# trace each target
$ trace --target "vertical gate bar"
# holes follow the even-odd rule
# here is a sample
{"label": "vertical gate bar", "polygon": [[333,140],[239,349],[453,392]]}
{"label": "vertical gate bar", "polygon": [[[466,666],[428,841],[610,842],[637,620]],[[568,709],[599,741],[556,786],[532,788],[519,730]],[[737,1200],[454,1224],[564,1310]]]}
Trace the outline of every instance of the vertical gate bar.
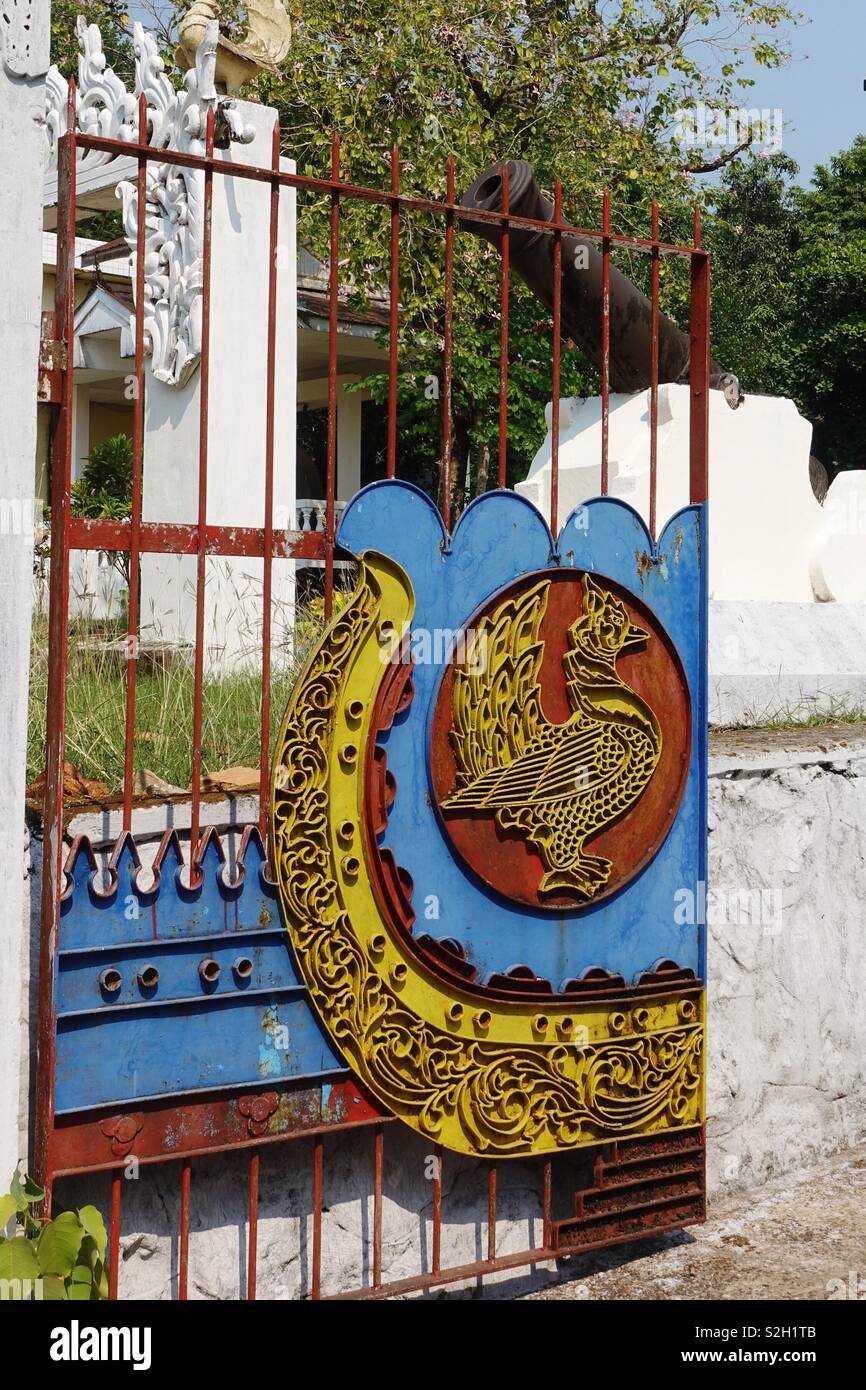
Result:
{"label": "vertical gate bar", "polygon": [[191,775],[190,884],[198,883],[196,859],[199,838],[202,755],[201,751],[205,626],[206,542],[208,466],[210,317],[212,234],[214,126],[215,115],[212,106],[207,113],[205,153],[209,163],[204,172],[202,255],[202,317],[199,391],[200,396],[198,494],[195,647],[194,660],[194,691]]}
{"label": "vertical gate bar", "polygon": [[[334,566],[337,427],[337,343],[339,278],[340,190],[334,187],[331,197],[329,253],[329,289],[327,462],[326,500],[324,617],[328,621],[332,615]],[[335,131],[332,140],[331,180],[335,183],[340,180],[340,137]]]}
{"label": "vertical gate bar", "polygon": [[552,433],[550,517],[550,528],[555,542],[558,532],[559,443],[560,415],[561,322],[561,274],[562,196],[561,181],[557,176],[554,186],[553,280],[552,377],[551,429]]}
{"label": "vertical gate bar", "polygon": [[[267,838],[270,737],[270,688],[272,609],[275,402],[276,316],[277,308],[277,268],[280,198],[280,185],[275,177],[271,185],[270,202],[266,390],[266,420],[264,498],[264,541],[262,607],[262,660],[259,812],[259,826],[268,862],[270,858]],[[272,137],[272,168],[277,175],[280,168],[280,126],[276,120]]]}
{"label": "vertical gate bar", "polygon": [[69,565],[68,531],[72,461],[74,396],[75,228],[76,184],[76,90],[74,80],[69,80],[66,135],[58,142],[58,171],[57,264],[55,290],[56,330],[66,349],[66,367],[62,375],[62,392],[51,458],[51,572],[48,644],[49,652],[46,718],[43,863],[41,891],[35,1145],[34,1150],[35,1177],[46,1190],[45,1211],[49,1213],[51,1200],[50,1135],[53,1128],[54,1016],[53,971],[63,874],[63,777],[68,641]]}
{"label": "vertical gate bar", "polygon": [[442,425],[442,489],[441,512],[445,529],[450,531],[452,479],[452,399],[453,261],[454,228],[455,172],[454,156],[450,154],[447,161],[446,194],[448,209],[446,213],[445,236],[445,263],[444,267],[445,289],[443,353],[444,367]]}
{"label": "vertical gate bar", "polygon": [[[134,747],[139,628],[140,541],[142,500],[144,381],[144,328],[146,196],[147,158],[139,153],[136,191],[137,213],[135,264],[135,350],[134,365],[135,395],[133,405],[133,468],[130,531],[129,584],[127,607],[126,694],[123,791],[123,831],[130,831],[132,827],[132,793],[134,770]],[[138,105],[138,143],[142,147],[148,143],[146,94],[141,92]]]}
{"label": "vertical gate bar", "polygon": [[602,414],[601,427],[601,495],[608,496],[609,418],[610,317],[610,190],[605,188],[603,198],[602,282],[602,350],[601,395]]}
{"label": "vertical gate bar", "polygon": [[396,470],[397,404],[399,309],[399,258],[400,206],[397,200],[400,183],[400,160],[398,146],[394,143],[391,150],[391,192],[394,196],[391,203],[390,224],[389,330],[389,381],[387,447],[387,477],[394,478]]}
{"label": "vertical gate bar", "polygon": [[708,499],[708,439],[710,332],[710,266],[708,256],[701,249],[701,226],[700,209],[696,206],[694,210],[694,251],[691,260],[690,385],[690,503],[702,503]]}
{"label": "vertical gate bar", "polygon": [[509,174],[508,161],[504,160],[502,167],[502,204],[503,220],[501,244],[501,331],[500,354],[499,419],[499,442],[498,484],[501,489],[506,486],[507,470],[507,409],[508,387],[509,310],[510,233],[509,226]]}
{"label": "vertical gate bar", "polygon": [[181,1169],[180,1214],[179,1262],[179,1300],[186,1301],[188,1297],[188,1265],[191,1163],[189,1159],[183,1159]]}
{"label": "vertical gate bar", "polygon": [[542,1227],[542,1246],[546,1251],[550,1246],[552,1197],[552,1162],[548,1158],[543,1165]]}
{"label": "vertical gate bar", "polygon": [[432,1245],[432,1273],[437,1276],[440,1272],[441,1262],[441,1220],[442,1174],[442,1148],[437,1145],[434,1151],[435,1163],[435,1169],[433,1181],[433,1222]]}
{"label": "vertical gate bar", "polygon": [[656,538],[657,474],[658,385],[659,371],[659,290],[660,286],[659,219],[659,208],[657,200],[653,198],[652,211],[651,316],[651,377],[650,400],[650,425],[649,528],[652,539]]}
{"label": "vertical gate bar", "polygon": [[249,1175],[248,1257],[247,1268],[247,1300],[252,1301],[256,1300],[257,1247],[259,1191],[260,1153],[258,1149],[253,1149],[250,1154]]}
{"label": "vertical gate bar", "polygon": [[113,1171],[111,1179],[111,1191],[108,1270],[109,1299],[113,1301],[117,1299],[118,1293],[119,1269],[119,1250],[121,1219],[121,1199],[122,1177],[120,1171]]}
{"label": "vertical gate bar", "polygon": [[383,1172],[384,1160],[384,1133],[382,1124],[377,1124],[374,1133],[374,1228],[373,1251],[373,1288],[379,1288],[381,1284]]}
{"label": "vertical gate bar", "polygon": [[323,1190],[323,1140],[321,1135],[317,1135],[314,1139],[313,1192],[313,1244],[311,1294],[313,1300],[319,1300],[321,1289],[322,1212]]}
{"label": "vertical gate bar", "polygon": [[487,1258],[491,1263],[496,1257],[497,1181],[497,1168],[495,1164],[490,1164],[488,1172],[488,1213],[487,1236]]}

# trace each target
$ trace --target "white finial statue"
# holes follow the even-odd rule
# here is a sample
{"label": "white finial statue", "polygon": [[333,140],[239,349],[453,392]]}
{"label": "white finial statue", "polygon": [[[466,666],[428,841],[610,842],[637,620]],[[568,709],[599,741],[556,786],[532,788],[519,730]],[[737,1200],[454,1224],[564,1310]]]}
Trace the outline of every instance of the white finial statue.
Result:
{"label": "white finial statue", "polygon": [[[220,33],[217,53],[216,82],[230,95],[236,94],[241,87],[263,71],[276,72],[288,54],[291,40],[291,23],[282,0],[246,0],[246,30],[238,43]],[[177,62],[188,69],[194,65],[195,55],[209,24],[219,19],[222,7],[218,0],[195,0],[180,26]]]}

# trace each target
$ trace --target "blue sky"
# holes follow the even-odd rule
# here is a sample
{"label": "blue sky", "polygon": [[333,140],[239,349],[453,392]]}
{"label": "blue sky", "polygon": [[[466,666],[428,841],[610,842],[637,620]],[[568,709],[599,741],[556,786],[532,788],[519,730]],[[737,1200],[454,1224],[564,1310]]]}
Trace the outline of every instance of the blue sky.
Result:
{"label": "blue sky", "polygon": [[866,92],[862,89],[866,73],[866,5],[863,0],[800,0],[799,7],[811,20],[791,31],[793,59],[785,68],[772,73],[753,66],[748,73],[757,80],[744,102],[748,107],[782,108],[784,122],[783,149],[801,165],[800,182],[807,183],[816,163],[826,163],[830,156],[849,145],[858,133],[866,133]]}

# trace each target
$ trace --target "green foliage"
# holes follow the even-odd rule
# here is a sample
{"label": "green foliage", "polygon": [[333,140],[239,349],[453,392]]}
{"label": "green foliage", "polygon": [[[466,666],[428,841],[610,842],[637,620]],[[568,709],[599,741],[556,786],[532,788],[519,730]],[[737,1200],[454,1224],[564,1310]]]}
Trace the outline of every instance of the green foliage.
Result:
{"label": "green foliage", "polygon": [[71,487],[71,510],[73,515],[92,518],[127,519],[131,515],[133,474],[133,448],[131,439],[124,433],[119,433],[93,448],[86,458],[84,469],[80,477]]}
{"label": "green foliage", "polygon": [[0,1298],[31,1301],[40,1298],[58,1301],[95,1301],[109,1298],[106,1260],[107,1236],[102,1216],[94,1206],[86,1206],[77,1211],[64,1211],[51,1220],[37,1215],[34,1210],[44,1199],[45,1193],[29,1176],[23,1178],[16,1167],[8,1194],[0,1198]]}
{"label": "green foliage", "polygon": [[[132,508],[133,465],[133,448],[131,439],[123,432],[95,446],[87,457],[82,475],[70,487],[70,507],[73,515],[89,518],[105,518],[115,520],[124,520],[130,517]],[[129,588],[129,552],[109,552],[112,564]]]}
{"label": "green foliage", "polygon": [[833,467],[863,467],[866,446],[866,136],[858,136],[850,147],[816,170],[809,191],[791,183],[798,167],[782,155],[730,168],[724,176],[706,241],[713,255],[713,344],[716,357],[741,376],[746,389],[790,396],[814,425],[814,450]]}

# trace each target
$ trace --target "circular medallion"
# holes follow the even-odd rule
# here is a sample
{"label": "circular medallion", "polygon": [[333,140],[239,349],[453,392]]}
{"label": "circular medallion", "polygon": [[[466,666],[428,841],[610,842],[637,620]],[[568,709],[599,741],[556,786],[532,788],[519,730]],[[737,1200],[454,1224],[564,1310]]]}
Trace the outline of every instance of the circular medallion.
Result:
{"label": "circular medallion", "polygon": [[458,634],[436,698],[431,730],[430,780],[441,825],[456,853],[483,882],[506,899],[559,914],[601,901],[623,887],[654,857],[672,826],[686,782],[691,748],[691,713],[687,680],[673,642],[650,609],[623,587],[599,574],[568,569],[530,573],[489,600]]}

